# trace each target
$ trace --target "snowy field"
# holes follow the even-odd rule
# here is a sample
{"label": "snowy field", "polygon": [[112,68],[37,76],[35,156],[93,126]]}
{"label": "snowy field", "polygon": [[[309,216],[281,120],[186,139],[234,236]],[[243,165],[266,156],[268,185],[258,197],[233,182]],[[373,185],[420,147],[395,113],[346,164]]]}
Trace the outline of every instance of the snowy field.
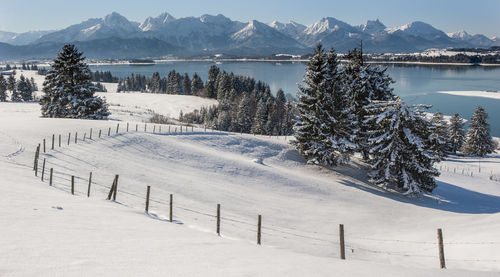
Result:
{"label": "snowy field", "polygon": [[488,91],[438,91],[438,93],[454,95],[460,96],[479,97],[495,99],[500,99],[500,92]]}
{"label": "snowy field", "polygon": [[[179,96],[178,101],[159,100],[162,95],[112,94],[108,101],[128,110],[114,113],[108,121],[39,118],[39,105],[34,103],[0,103],[0,163],[0,194],[6,198],[0,202],[0,237],[0,276],[78,276],[101,275],[126,276],[470,276],[499,276],[500,269],[500,154],[483,159],[452,157],[438,165],[442,172],[438,187],[433,194],[417,199],[408,199],[372,186],[366,180],[362,164],[355,161],[349,166],[328,170],[306,165],[288,143],[290,138],[253,136],[199,129],[184,129],[164,124],[159,134],[159,125],[146,125],[146,133],[142,121],[150,109],[160,108],[164,111],[175,111],[180,104],[192,107],[204,104],[200,98]],[[44,181],[34,176],[33,163],[35,147],[46,139],[46,153],[41,153],[41,160],[46,159]],[[447,269],[439,269],[436,228],[443,228]],[[339,260],[338,224],[345,225],[346,261]],[[105,200],[115,174],[120,175],[116,202]],[[262,214],[262,246],[256,246],[257,217]],[[216,204],[221,204],[221,237],[216,235]],[[143,213],[147,185],[151,187],[150,214]],[[168,222],[170,193],[174,196],[173,223]],[[90,199],[87,194],[89,172],[93,173]],[[49,186],[48,170],[54,168],[53,186]],[[75,196],[70,193],[71,176],[75,176]],[[52,134],[55,134],[55,149],[51,150]],[[143,102],[138,96],[152,97]],[[62,138],[60,148],[57,141],[60,133]],[[78,144],[73,142],[78,131]],[[70,146],[66,142],[71,131]]]}

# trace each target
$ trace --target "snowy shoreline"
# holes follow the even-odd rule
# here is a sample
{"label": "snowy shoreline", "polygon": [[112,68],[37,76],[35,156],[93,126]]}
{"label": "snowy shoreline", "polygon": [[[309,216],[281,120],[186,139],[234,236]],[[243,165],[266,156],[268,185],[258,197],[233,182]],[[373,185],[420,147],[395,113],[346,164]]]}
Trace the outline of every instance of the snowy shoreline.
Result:
{"label": "snowy shoreline", "polygon": [[458,96],[475,97],[480,97],[485,98],[496,99],[500,100],[500,91],[450,91],[437,91],[437,93],[444,94],[454,95]]}

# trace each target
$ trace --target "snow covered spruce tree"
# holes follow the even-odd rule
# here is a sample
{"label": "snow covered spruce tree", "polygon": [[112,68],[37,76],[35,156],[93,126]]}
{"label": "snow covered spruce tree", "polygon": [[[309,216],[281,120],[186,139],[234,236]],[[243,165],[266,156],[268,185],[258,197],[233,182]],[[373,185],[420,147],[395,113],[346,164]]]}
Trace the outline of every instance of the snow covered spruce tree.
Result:
{"label": "snow covered spruce tree", "polygon": [[451,153],[455,153],[459,150],[460,150],[463,144],[465,138],[464,125],[464,121],[457,112],[450,119],[450,123],[448,128],[448,132],[449,150]]}
{"label": "snow covered spruce tree", "polygon": [[394,189],[410,196],[417,195],[423,192],[431,192],[437,185],[434,177],[440,174],[432,165],[439,160],[430,148],[428,139],[430,123],[419,110],[413,110],[397,97],[395,101],[375,101],[370,105],[366,107],[368,115],[365,121],[373,123],[368,131],[369,136],[368,143],[370,157],[368,161],[371,166],[369,177],[375,184]]}
{"label": "snow covered spruce tree", "polygon": [[343,81],[336,54],[332,49],[329,53],[325,53],[321,45],[318,45],[313,55],[308,62],[304,79],[305,86],[299,86],[297,110],[298,116],[297,121],[294,127],[295,133],[295,145],[300,154],[305,157],[310,164],[335,165],[348,161],[350,155],[357,147],[353,141],[357,131],[355,118],[352,114],[349,95],[345,94]]}
{"label": "snow covered spruce tree", "polygon": [[488,115],[482,107],[478,107],[472,116],[469,124],[469,128],[466,134],[466,138],[462,148],[462,152],[468,155],[476,155],[480,157],[483,157],[493,152],[494,150],[494,145],[490,133],[490,129],[489,125],[486,121]]}
{"label": "snow covered spruce tree", "polygon": [[368,145],[367,141],[368,137],[367,132],[372,126],[367,126],[373,123],[364,121],[366,114],[366,106],[370,104],[372,100],[383,101],[392,100],[394,95],[390,86],[394,82],[390,76],[386,74],[386,69],[379,66],[374,66],[364,63],[362,43],[359,50],[355,48],[347,54],[346,58],[348,61],[344,68],[343,74],[345,94],[349,95],[352,100],[352,111],[355,115],[357,122],[359,122],[359,131],[355,141],[358,147],[357,151],[361,153],[364,159],[368,160]]}
{"label": "snow covered spruce tree", "polygon": [[7,88],[7,82],[3,76],[4,75],[0,75],[0,102],[5,102],[7,98],[7,92],[6,94]]}
{"label": "snow covered spruce tree", "polygon": [[91,73],[87,65],[84,61],[83,53],[79,52],[74,45],[68,44],[63,46],[62,50],[52,64],[52,69],[48,71],[43,86],[43,90],[45,94],[40,100],[41,109],[43,117],[74,118],[97,119],[105,119],[109,114],[107,106],[104,100],[94,95],[96,89],[91,81]]}
{"label": "snow covered spruce tree", "polygon": [[431,120],[429,142],[430,140],[430,147],[434,154],[441,159],[445,158],[449,149],[448,132],[448,125],[444,118],[442,113],[438,111],[433,115]]}

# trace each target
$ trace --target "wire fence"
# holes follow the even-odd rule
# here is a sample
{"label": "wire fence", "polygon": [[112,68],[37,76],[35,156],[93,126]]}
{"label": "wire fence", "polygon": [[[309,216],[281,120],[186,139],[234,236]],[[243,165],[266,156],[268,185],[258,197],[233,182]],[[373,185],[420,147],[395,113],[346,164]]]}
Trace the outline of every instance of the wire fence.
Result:
{"label": "wire fence", "polygon": [[[294,226],[282,226],[265,222],[260,229],[255,221],[228,212],[226,216],[219,216],[206,210],[187,206],[183,202],[172,204],[165,195],[161,192],[149,198],[149,203],[154,203],[159,210],[167,210],[166,207],[174,205],[176,214],[170,216],[174,222],[190,219],[189,214],[203,218],[210,224],[219,221],[224,222],[224,226],[229,226],[227,235],[236,237],[240,236],[248,238],[251,234],[256,235],[258,231],[263,237],[268,237],[271,244],[276,243],[285,245],[288,240],[312,246],[333,249],[343,244],[352,259],[375,261],[390,257],[419,258],[426,260],[433,259],[438,260],[440,256],[432,253],[438,253],[439,241],[425,241],[355,236],[346,235],[347,244],[343,242],[344,236],[339,237],[339,233],[333,233],[304,230]],[[39,145],[35,154],[34,165],[35,175],[44,177],[44,182],[48,182],[50,177],[52,187],[68,193],[72,193],[72,176],[74,176],[74,181],[80,183],[87,183],[92,186],[92,193],[106,194],[111,187],[111,179],[113,175],[108,174],[103,176],[98,180],[96,178],[89,182],[89,176],[80,176],[75,174],[70,165],[77,166],[77,163],[60,162],[48,154],[47,145]],[[119,203],[128,207],[135,208],[146,201],[144,192],[132,191],[119,187],[118,190],[120,197],[125,196]],[[485,247],[491,247],[490,251],[496,251],[500,246],[500,241],[445,241],[445,248],[478,246]],[[500,263],[500,259],[470,259],[452,256],[446,258],[446,261],[461,263]],[[188,127],[182,132],[183,126],[162,125],[161,127],[154,125],[150,129],[164,133],[172,133],[176,130],[178,134],[189,132]],[[58,151],[59,147],[54,134],[50,149],[62,155],[66,154],[62,151]],[[196,129],[198,133],[213,132],[209,129],[190,127],[192,134]],[[391,245],[395,248],[403,250],[406,245],[409,251],[396,251],[384,249],[386,245]],[[127,132],[141,131],[138,124],[132,128],[127,122]],[[110,131],[114,128],[107,129],[106,136],[112,137],[119,133],[119,124],[114,134]],[[86,139],[88,143],[97,142],[97,138],[92,139],[85,133],[80,139]],[[87,191],[78,190],[74,193],[78,196],[87,196]],[[44,159],[45,167],[40,162],[42,149],[45,154]],[[48,171],[51,167],[55,171],[49,176]],[[444,170],[450,173],[450,168],[445,166]],[[101,180],[105,178],[109,178],[109,183]],[[144,124],[144,129],[147,133],[147,124]],[[454,173],[457,173],[457,168],[453,168]],[[166,221],[166,218],[156,217]],[[149,213],[156,216],[154,212]],[[44,144],[48,143],[44,139]],[[442,165],[439,170],[443,170]],[[459,168],[458,173],[462,172]]]}

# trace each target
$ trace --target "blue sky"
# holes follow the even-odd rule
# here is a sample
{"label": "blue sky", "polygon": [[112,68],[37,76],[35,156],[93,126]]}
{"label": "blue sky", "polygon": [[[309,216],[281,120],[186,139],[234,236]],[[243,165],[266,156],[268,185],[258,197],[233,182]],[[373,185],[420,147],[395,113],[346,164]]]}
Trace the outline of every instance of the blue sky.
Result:
{"label": "blue sky", "polygon": [[0,0],[0,30],[19,32],[31,30],[60,29],[93,17],[101,17],[115,10],[130,20],[141,22],[148,16],[155,16],[165,11],[176,17],[197,16],[204,14],[216,14],[221,13],[234,20],[247,21],[254,19],[265,22],[276,20],[286,22],[292,20],[308,25],[323,17],[331,16],[353,25],[359,25],[370,19],[378,18],[388,27],[403,25],[409,22],[418,20],[426,22],[446,32],[458,31],[464,29],[470,33],[482,33],[489,36],[495,35],[500,37],[500,0],[389,0],[351,0],[347,1],[325,0],[249,0],[245,1],[227,0],[185,0],[181,1],[163,0],[143,0],[137,1],[121,0],[25,0],[21,1],[9,0]]}

